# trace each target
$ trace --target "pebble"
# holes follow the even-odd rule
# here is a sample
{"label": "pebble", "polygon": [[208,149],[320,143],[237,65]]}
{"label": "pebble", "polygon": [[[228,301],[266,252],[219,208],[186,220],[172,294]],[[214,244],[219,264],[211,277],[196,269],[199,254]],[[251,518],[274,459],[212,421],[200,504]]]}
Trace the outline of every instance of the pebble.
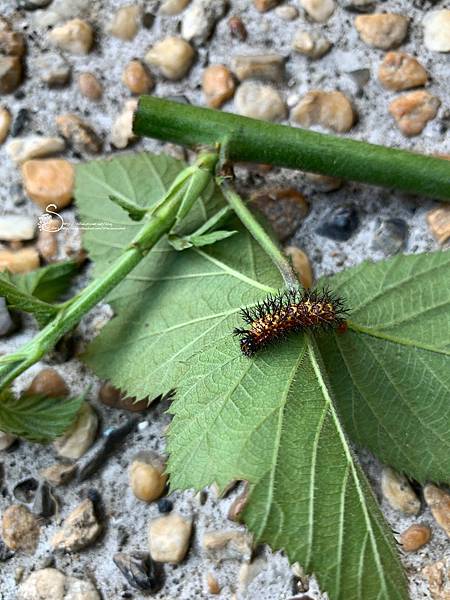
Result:
{"label": "pebble", "polygon": [[118,9],[107,29],[108,33],[124,41],[129,41],[133,40],[138,32],[141,25],[142,9],[137,5],[127,5]]}
{"label": "pebble", "polygon": [[236,496],[229,508],[227,516],[228,519],[235,522],[240,520],[241,514],[245,507],[247,503],[249,495],[249,485],[247,481],[243,481],[243,488],[240,494]]}
{"label": "pebble", "polygon": [[279,4],[281,0],[253,0],[253,3],[256,9],[260,12],[266,12],[274,8]]}
{"label": "pebble", "polygon": [[380,14],[362,15],[357,16],[354,23],[362,41],[369,45],[380,49],[387,50],[397,47],[403,42],[408,32],[409,18],[402,15],[390,13]]}
{"label": "pebble", "polygon": [[405,476],[397,472],[393,469],[389,467],[385,467],[382,472],[381,483],[382,492],[384,497],[393,508],[407,515],[415,515],[419,514],[421,507],[420,501],[410,484]]}
{"label": "pebble", "polygon": [[99,392],[99,400],[105,405],[113,408],[124,409],[133,412],[140,412],[148,408],[148,399],[140,400],[136,402],[136,398],[124,396],[120,390],[112,385],[109,381],[102,383]]}
{"label": "pebble", "polygon": [[205,533],[202,540],[202,547],[206,553],[213,555],[217,561],[232,559],[238,559],[248,561],[251,559],[253,544],[252,537],[247,531],[231,530],[220,530]]}
{"label": "pebble", "polygon": [[433,600],[449,600],[450,596],[450,557],[444,557],[444,558],[436,562],[426,566],[422,571],[422,574],[428,579],[429,591]]}
{"label": "pebble", "polygon": [[356,119],[356,116],[350,100],[340,91],[328,91],[312,90],[306,94],[292,110],[291,115],[292,119],[304,127],[309,127],[313,125],[318,125],[336,132],[341,133],[349,131],[352,127]]}
{"label": "pebble", "polygon": [[43,8],[49,5],[52,1],[53,0],[19,0],[19,6],[20,8],[24,8],[26,10],[35,10],[39,8]]}
{"label": "pebble", "polygon": [[5,269],[14,274],[19,273],[25,273],[39,268],[39,256],[36,250],[32,247],[28,247],[16,251],[0,250],[0,270]]}
{"label": "pebble", "polygon": [[36,248],[41,256],[47,263],[54,262],[57,256],[58,250],[58,240],[52,231],[41,230],[39,233],[38,239],[36,244]]}
{"label": "pebble", "polygon": [[22,505],[15,504],[10,506],[3,512],[2,521],[2,538],[6,546],[13,551],[20,550],[33,554],[37,546],[40,532],[40,528],[39,523],[35,516],[30,512],[28,508]]}
{"label": "pebble", "polygon": [[235,106],[238,114],[245,116],[263,120],[276,121],[285,118],[286,114],[286,106],[280,94],[274,87],[253,81],[245,81],[239,87],[235,95]]}
{"label": "pebble", "polygon": [[58,210],[67,206],[71,203],[73,196],[75,172],[73,167],[67,160],[61,159],[44,159],[42,160],[33,160],[25,162],[22,166],[23,185],[28,196],[39,206],[44,209],[50,204],[55,204]]}
{"label": "pebble", "polygon": [[65,22],[75,17],[79,17],[86,16],[92,7],[92,0],[53,0],[51,6],[46,10],[37,11],[35,18],[35,23],[38,27],[45,28],[53,26],[59,23]]}
{"label": "pebble", "polygon": [[154,453],[141,453],[132,461],[129,471],[130,486],[135,496],[139,499],[146,502],[151,502],[159,498],[163,493],[165,489],[167,481],[167,476],[164,472],[165,466],[165,462],[161,457]]}
{"label": "pebble", "polygon": [[208,572],[206,579],[206,583],[207,589],[209,594],[215,595],[220,594],[221,588],[219,583],[215,576],[210,572]]}
{"label": "pebble", "polygon": [[16,137],[21,133],[28,123],[30,118],[28,109],[24,108],[20,108],[18,112],[16,117],[13,122],[10,133],[12,137]]}
{"label": "pebble", "polygon": [[0,432],[0,451],[6,450],[7,449],[14,443],[17,438],[14,436],[8,433],[1,431]]}
{"label": "pebble", "polygon": [[52,52],[38,57],[35,63],[35,70],[38,74],[42,82],[51,88],[56,88],[65,86],[69,82],[71,75],[71,67],[67,60],[58,53]]}
{"label": "pebble", "polygon": [[127,64],[122,75],[122,81],[133,94],[139,95],[147,93],[152,90],[155,84],[151,75],[148,70],[142,62],[136,59],[134,59]]}
{"label": "pebble", "polygon": [[316,190],[321,192],[328,193],[336,190],[342,187],[343,183],[342,179],[336,177],[314,173],[305,172],[305,178]]}
{"label": "pebble", "polygon": [[177,15],[183,11],[187,7],[191,0],[164,0],[161,4],[158,11],[161,14],[171,16]]}
{"label": "pebble", "polygon": [[240,17],[236,16],[231,16],[228,20],[228,26],[231,36],[241,41],[246,41],[248,33],[244,23]]}
{"label": "pebble", "polygon": [[395,91],[400,91],[416,87],[424,86],[428,80],[428,74],[424,67],[412,56],[404,52],[392,51],[386,54],[379,68],[378,75],[381,84],[386,88]]}
{"label": "pebble", "polygon": [[137,108],[137,99],[131,99],[126,101],[122,111],[117,117],[114,122],[111,129],[111,143],[117,148],[122,149],[128,146],[136,137],[133,131],[133,120],[134,114]]}
{"label": "pebble", "polygon": [[61,115],[56,118],[56,123],[59,133],[67,140],[71,143],[75,150],[81,153],[85,152],[93,154],[99,153],[102,148],[102,141],[93,128],[81,118],[74,114],[70,113]]}
{"label": "pebble", "polygon": [[152,520],[149,526],[149,547],[151,556],[155,561],[165,563],[178,563],[183,560],[188,550],[192,529],[192,519],[183,517],[175,512],[171,514]]}
{"label": "pebble", "polygon": [[448,537],[450,537],[450,494],[447,492],[432,484],[428,484],[423,488],[424,498],[426,503],[430,509],[433,516],[438,525],[444,530]]}
{"label": "pebble", "polygon": [[22,62],[20,58],[16,56],[0,56],[0,94],[9,94],[15,91],[20,85],[22,78]]}
{"label": "pebble", "polygon": [[308,255],[302,250],[294,246],[289,246],[284,249],[285,254],[291,259],[293,268],[303,287],[307,289],[312,287],[313,281],[313,276],[311,264]]}
{"label": "pebble", "polygon": [[11,114],[7,108],[1,105],[0,110],[0,144],[3,144],[7,137],[9,132],[12,119]]}
{"label": "pebble", "polygon": [[374,10],[375,4],[374,0],[341,0],[341,3],[344,9],[351,11],[358,12],[370,12]]}
{"label": "pebble", "polygon": [[426,525],[417,524],[413,524],[404,531],[402,533],[399,540],[403,550],[406,552],[414,552],[424,546],[430,541],[432,533],[430,527]]}
{"label": "pebble", "polygon": [[143,591],[147,591],[153,594],[160,590],[163,584],[163,573],[160,565],[156,564],[148,553],[139,552],[135,552],[130,554],[120,553],[116,553],[113,557],[114,562],[131,586],[136,589]]}
{"label": "pebble", "polygon": [[202,44],[210,37],[216,23],[225,13],[228,4],[227,0],[193,0],[184,14],[181,26],[181,34],[183,38],[196,44]]}
{"label": "pebble", "polygon": [[81,579],[66,575],[54,568],[46,568],[33,572],[20,586],[15,600],[100,600],[100,596],[91,582],[85,576]]}
{"label": "pebble", "polygon": [[450,237],[450,206],[441,206],[443,207],[435,208],[427,213],[427,220],[428,226],[432,234],[441,245],[445,243]]}
{"label": "pebble", "polygon": [[278,7],[274,11],[277,17],[285,21],[291,21],[296,19],[299,15],[297,8],[291,5],[284,4]]}
{"label": "pebble", "polygon": [[0,217],[0,241],[5,241],[9,242],[16,241],[27,241],[33,239],[35,235],[36,223],[35,219],[24,215],[10,215],[6,214]]}
{"label": "pebble", "polygon": [[450,52],[450,9],[444,9],[430,12],[425,17],[423,21],[424,33],[424,43],[425,47],[432,51],[441,52]]}
{"label": "pebble", "polygon": [[99,535],[102,529],[100,524],[97,519],[94,505],[91,499],[87,498],[82,502],[68,515],[63,524],[51,540],[51,545],[54,550],[62,550],[68,552],[74,552],[85,548],[93,543]]}
{"label": "pebble", "polygon": [[102,98],[103,94],[103,87],[102,85],[94,74],[89,72],[84,72],[79,75],[78,79],[78,83],[79,89],[82,95],[90,100],[94,101],[98,101]]}
{"label": "pebble", "polygon": [[235,90],[235,84],[233,76],[230,70],[226,66],[218,64],[220,65],[211,65],[204,70],[202,78],[202,87],[205,97],[207,105],[213,108],[219,108],[228,100],[233,97]]}
{"label": "pebble", "polygon": [[177,80],[183,78],[187,73],[191,67],[194,60],[195,54],[193,47],[186,41],[179,37],[173,36],[169,36],[158,42],[149,50],[145,57],[146,62],[157,67],[165,78],[172,80]]}
{"label": "pebble", "polygon": [[76,465],[72,464],[55,463],[39,471],[41,477],[53,486],[57,487],[69,483],[73,478],[76,472]]}
{"label": "pebble", "polygon": [[315,21],[320,22],[324,22],[328,20],[334,12],[336,7],[334,0],[299,0],[300,4],[311,18]]}
{"label": "pebble", "polygon": [[346,241],[352,237],[359,225],[359,219],[358,214],[355,208],[350,206],[346,207],[345,206],[333,209],[327,214],[322,224],[316,229],[316,233],[321,236],[326,237],[335,241]]}
{"label": "pebble", "polygon": [[32,508],[33,513],[44,518],[49,518],[55,514],[57,509],[57,502],[47,481],[41,481],[36,492]]}
{"label": "pebble", "polygon": [[65,147],[65,143],[63,139],[57,137],[29,136],[31,137],[22,138],[11,141],[8,145],[6,150],[12,161],[17,165],[19,165],[34,158],[43,158],[63,151]]}
{"label": "pebble", "polygon": [[0,55],[22,57],[25,53],[25,45],[24,36],[20,33],[13,31],[10,24],[6,20],[2,19],[2,23],[0,25]]}
{"label": "pebble", "polygon": [[158,506],[158,510],[161,514],[165,514],[170,513],[173,509],[173,502],[166,498],[163,498],[158,501],[157,506]]}
{"label": "pebble", "polygon": [[248,79],[255,79],[267,81],[273,81],[278,82],[283,80],[285,74],[284,57],[278,54],[265,54],[261,55],[237,55],[232,59],[231,68],[241,82]]}
{"label": "pebble", "polygon": [[294,50],[310,58],[316,59],[320,58],[328,52],[333,44],[324,36],[317,32],[311,32],[304,30],[298,30],[294,37],[292,46]]}
{"label": "pebble", "polygon": [[89,53],[93,45],[94,37],[93,29],[89,23],[83,20],[77,18],[67,22],[60,26],[54,28],[49,34],[50,41],[63,51],[78,55],[85,55]]}
{"label": "pebble", "polygon": [[403,249],[408,235],[408,225],[403,219],[397,218],[382,219],[375,230],[371,246],[372,250],[382,252],[387,256],[394,255]]}
{"label": "pebble", "polygon": [[34,377],[26,391],[26,395],[42,395],[47,397],[62,398],[69,396],[69,390],[64,380],[54,368],[44,368]]}
{"label": "pebble", "polygon": [[389,112],[394,118],[399,129],[404,135],[409,137],[419,135],[423,130],[429,121],[436,117],[441,101],[435,96],[426,91],[420,90],[405,94],[393,100],[389,106]]}
{"label": "pebble", "polygon": [[278,238],[283,241],[294,233],[303,221],[309,211],[309,204],[305,197],[297,189],[290,187],[283,188],[279,187],[265,188],[254,193],[251,197],[251,201],[265,217],[269,220],[272,227]]}
{"label": "pebble", "polygon": [[27,477],[27,478],[15,484],[13,488],[13,497],[23,503],[28,504],[32,502],[35,496],[39,483],[34,477]]}
{"label": "pebble", "polygon": [[60,457],[76,460],[81,457],[89,448],[93,443],[95,439],[98,427],[98,419],[97,415],[91,406],[86,401],[80,410],[77,418],[69,430],[61,437],[54,442],[54,447]]}

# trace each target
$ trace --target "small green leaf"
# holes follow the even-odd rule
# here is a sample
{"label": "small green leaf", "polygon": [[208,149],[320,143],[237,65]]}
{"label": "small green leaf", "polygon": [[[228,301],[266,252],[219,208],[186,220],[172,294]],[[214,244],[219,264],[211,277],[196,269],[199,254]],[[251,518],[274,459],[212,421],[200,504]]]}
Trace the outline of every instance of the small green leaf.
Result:
{"label": "small green leaf", "polygon": [[72,279],[76,274],[80,266],[78,262],[74,260],[65,261],[49,265],[27,273],[14,275],[12,276],[12,280],[18,289],[39,299],[46,302],[52,302],[57,300],[63,293],[67,292]]}
{"label": "small green leaf", "polygon": [[10,389],[8,388],[0,393],[0,430],[34,442],[47,443],[62,435],[73,423],[84,401],[84,395],[72,398],[56,398],[33,395],[26,395],[16,398]]}
{"label": "small green leaf", "polygon": [[168,235],[168,240],[170,244],[175,250],[180,251],[193,247],[200,247],[210,245],[228,238],[237,233],[237,231],[225,231],[220,230],[198,235],[192,234],[192,235],[184,237],[173,235]]}
{"label": "small green leaf", "polygon": [[131,219],[135,221],[141,221],[146,214],[147,214],[147,210],[136,205],[123,197],[118,197],[113,195],[109,195],[109,200],[119,206],[126,211]]}
{"label": "small green leaf", "polygon": [[0,296],[5,298],[10,309],[19,310],[33,314],[37,321],[41,326],[48,322],[57,312],[57,308],[41,300],[22,290],[13,283],[11,275],[7,272],[2,272],[0,275]]}

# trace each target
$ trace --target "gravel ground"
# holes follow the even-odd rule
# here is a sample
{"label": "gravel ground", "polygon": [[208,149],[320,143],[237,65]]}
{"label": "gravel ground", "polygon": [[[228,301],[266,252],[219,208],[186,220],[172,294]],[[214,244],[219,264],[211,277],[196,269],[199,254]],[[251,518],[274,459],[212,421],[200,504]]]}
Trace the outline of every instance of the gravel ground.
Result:
{"label": "gravel ground", "polygon": [[[310,88],[339,89],[351,98],[360,118],[348,137],[431,153],[450,153],[450,139],[446,127],[450,104],[449,55],[430,52],[423,44],[421,22],[427,10],[450,7],[449,1],[419,2],[392,0],[375,3],[378,9],[408,15],[412,21],[409,36],[400,49],[417,56],[432,76],[427,88],[443,102],[436,118],[428,124],[420,136],[408,139],[399,132],[388,113],[388,103],[398,94],[382,89],[375,74],[384,52],[361,43],[353,25],[355,14],[340,7],[325,25],[312,25],[302,15],[290,22],[282,21],[274,11],[258,13],[249,0],[231,0],[228,15],[220,20],[210,41],[198,48],[198,58],[186,78],[172,83],[156,76],[155,95],[183,95],[193,104],[205,104],[201,92],[201,75],[206,64],[229,63],[233,54],[275,52],[288,57],[286,81],[276,85],[290,107]],[[127,3],[120,0],[66,1],[74,16],[85,18],[96,28],[96,46],[88,56],[67,56],[73,70],[73,83],[62,89],[50,90],[40,82],[39,73],[33,69],[33,60],[50,47],[46,27],[38,27],[39,13],[14,9],[15,2],[0,0],[0,14],[10,18],[15,29],[27,33],[27,78],[22,86],[23,96],[1,98],[15,116],[22,107],[30,110],[30,119],[21,135],[56,133],[55,116],[71,111],[87,119],[105,141],[104,154],[118,153],[109,143],[110,128],[129,94],[120,79],[125,63],[134,58],[142,58],[150,45],[166,35],[178,33],[181,16],[168,17],[157,16],[151,28],[141,28],[133,41],[123,42],[104,32],[114,10]],[[404,219],[410,229],[403,251],[414,253],[438,248],[426,225],[425,214],[437,204],[431,201],[351,183],[332,193],[321,193],[299,173],[273,169],[269,174],[240,172],[243,187],[251,191],[273,184],[298,188],[311,202],[310,213],[288,242],[304,249],[311,259],[316,277],[360,263],[363,259],[381,259],[387,252],[372,249],[372,242],[381,218]],[[56,492],[63,518],[91,487],[100,491],[108,516],[105,534],[93,547],[74,555],[56,556],[55,565],[66,573],[91,578],[104,599],[137,598],[144,597],[130,588],[110,559],[127,532],[126,551],[146,548],[146,524],[159,513],[156,506],[136,501],[129,488],[126,470],[134,453],[147,448],[164,451],[163,433],[167,424],[166,403],[158,403],[141,419],[149,424],[132,435],[102,471],[83,486],[70,485]],[[166,585],[154,598],[186,600],[213,597],[205,590],[205,573],[212,571],[219,578],[222,598],[233,599],[238,586],[239,561],[216,564],[202,555],[199,543],[205,530],[239,528],[225,518],[236,491],[220,501],[210,489],[205,504],[192,492],[172,494],[177,512],[195,517],[195,532],[188,558],[181,565],[166,567]],[[381,503],[384,514],[396,533],[415,522],[429,523],[433,530],[433,541],[416,553],[402,557],[411,583],[412,600],[431,598],[421,573],[422,567],[449,554],[447,539],[426,508],[417,519],[406,517],[392,510],[380,494],[380,464],[367,454],[360,454]],[[237,597],[250,600],[286,600],[294,596],[291,569],[282,554],[259,549],[262,570]],[[55,460],[53,449],[23,443],[0,455],[6,473],[0,498],[0,512],[13,502],[12,489],[16,481],[32,475]],[[18,552],[10,561],[0,564],[0,599],[11,600],[15,597],[16,578],[49,563],[49,540],[57,528],[57,517],[44,525],[36,554],[30,557]],[[0,149],[0,212],[38,217],[41,210],[23,195],[20,173],[5,151],[9,139]],[[90,400],[101,415],[102,428],[125,421],[127,413],[105,409],[97,400],[99,382],[78,360],[55,363],[74,395],[91,385]],[[340,206],[355,206],[359,215],[359,227],[347,242],[337,242],[317,235],[315,231],[332,208]],[[311,61],[291,51],[291,39],[299,27],[324,32],[335,45],[321,60]],[[89,70],[98,76],[106,91],[98,104],[82,97],[76,84],[76,74]],[[80,326],[81,337],[88,340],[110,314],[108,307],[99,307]],[[33,324],[27,320],[21,332],[0,340],[0,354],[11,351],[33,335]],[[244,43],[230,37],[227,19],[230,14],[239,15],[246,24],[249,36]],[[60,235],[61,254],[80,243],[71,231]],[[351,72],[363,69],[371,71],[369,81],[360,88]],[[132,149],[162,150],[164,145],[148,140],[139,141]],[[18,383],[18,389],[25,388],[44,363],[35,366]],[[324,599],[312,577],[307,595],[314,600]],[[148,12],[156,12],[158,2],[142,2]],[[68,221],[76,219],[72,207],[62,213]],[[71,149],[63,155],[70,160],[80,159]],[[224,105],[224,110],[234,111],[233,100]]]}

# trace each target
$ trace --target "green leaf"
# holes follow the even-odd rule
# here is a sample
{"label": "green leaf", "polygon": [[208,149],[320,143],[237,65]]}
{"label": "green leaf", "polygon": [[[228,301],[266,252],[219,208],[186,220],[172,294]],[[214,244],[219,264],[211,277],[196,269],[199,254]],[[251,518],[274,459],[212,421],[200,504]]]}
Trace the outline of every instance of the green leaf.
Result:
{"label": "green leaf", "polygon": [[110,194],[109,200],[119,206],[126,211],[131,219],[135,221],[140,221],[143,219],[147,212],[144,208],[139,207],[122,197],[117,197]]}
{"label": "green leaf", "polygon": [[343,335],[337,334],[319,339],[319,345],[346,430],[359,445],[370,449],[382,460],[422,482],[428,479],[450,483],[450,370],[449,366],[450,346],[450,252],[442,252],[398,257],[379,263],[364,263],[328,279],[327,284],[346,301],[350,310],[349,331]]}
{"label": "green leaf", "polygon": [[237,233],[237,231],[220,230],[195,236],[194,234],[184,237],[173,235],[169,235],[168,240],[170,244],[175,250],[179,251],[194,247],[200,247],[210,245],[228,238]]}
{"label": "green leaf", "polygon": [[84,395],[72,398],[55,398],[36,395],[26,395],[16,398],[8,387],[0,393],[0,430],[34,442],[47,443],[62,435],[72,424],[78,413],[84,401]]}
{"label": "green leaf", "polygon": [[47,323],[57,312],[57,308],[35,297],[28,293],[21,290],[18,286],[13,283],[12,277],[7,271],[0,273],[0,296],[5,298],[9,307],[14,310],[19,310],[33,314],[40,325]]}
{"label": "green leaf", "polygon": [[52,302],[57,300],[63,293],[67,292],[72,279],[76,274],[80,266],[78,262],[74,260],[69,260],[49,265],[27,273],[14,275],[12,277],[12,281],[22,292],[26,293],[46,302]]}

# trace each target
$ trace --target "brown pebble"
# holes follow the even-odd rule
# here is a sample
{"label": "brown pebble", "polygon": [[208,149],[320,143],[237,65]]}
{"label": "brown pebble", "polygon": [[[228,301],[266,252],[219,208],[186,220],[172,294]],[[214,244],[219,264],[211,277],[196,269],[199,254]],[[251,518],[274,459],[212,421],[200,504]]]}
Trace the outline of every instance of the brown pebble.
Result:
{"label": "brown pebble", "polygon": [[20,58],[16,56],[0,56],[0,94],[8,94],[14,92],[19,85],[22,79],[22,63]]}
{"label": "brown pebble", "polygon": [[[37,249],[40,255],[47,263],[51,263],[56,259],[58,250],[58,240],[56,235],[54,231],[50,231],[50,227],[49,224],[46,224],[46,230],[40,231],[36,246]],[[54,226],[56,232],[57,228],[61,225],[57,225],[55,219]]]}
{"label": "brown pebble", "polygon": [[432,234],[441,245],[445,243],[450,237],[450,206],[442,206],[429,211],[427,215],[427,222]]}
{"label": "brown pebble", "polygon": [[253,3],[256,9],[260,12],[264,12],[268,11],[277,6],[280,2],[280,0],[253,0]]}
{"label": "brown pebble", "polygon": [[164,460],[159,456],[154,453],[140,453],[133,461],[130,466],[129,475],[130,486],[136,498],[145,502],[151,502],[159,498],[164,492],[167,481],[167,476],[164,472],[165,466]]}
{"label": "brown pebble", "polygon": [[247,31],[244,22],[239,17],[235,16],[231,16],[228,21],[228,25],[231,35],[241,41],[245,41],[247,38]]}
{"label": "brown pebble", "polygon": [[103,383],[99,391],[99,400],[105,405],[114,408],[127,410],[133,412],[139,412],[147,409],[149,405],[149,400],[147,398],[137,401],[135,397],[124,396],[120,390],[107,381]]}
{"label": "brown pebble", "polygon": [[248,481],[244,481],[243,489],[241,493],[235,498],[229,508],[227,518],[232,521],[240,522],[240,516],[246,505],[248,500],[249,492],[249,485]]}
{"label": "brown pebble", "polygon": [[378,75],[380,82],[385,88],[396,91],[400,91],[425,85],[428,80],[428,76],[427,72],[421,64],[413,57],[407,53],[391,51],[387,53],[379,68]]}
{"label": "brown pebble", "polygon": [[403,15],[391,13],[378,13],[380,14],[362,15],[357,16],[355,20],[355,26],[362,40],[367,44],[380,49],[388,50],[399,46],[405,39],[408,30],[409,18]]}
{"label": "brown pebble", "polygon": [[0,55],[13,56],[22,57],[25,53],[25,43],[24,38],[22,34],[9,29],[3,28],[5,29],[0,30]]}
{"label": "brown pebble", "polygon": [[292,110],[292,119],[304,127],[309,127],[316,124],[339,133],[347,132],[351,129],[356,119],[356,115],[348,98],[341,91],[330,91],[312,90],[306,94]]}
{"label": "brown pebble", "polygon": [[44,368],[35,376],[26,391],[26,395],[40,395],[48,397],[61,398],[68,396],[69,392],[68,388],[64,380],[54,368]]}
{"label": "brown pebble", "polygon": [[394,118],[398,127],[404,135],[409,137],[419,135],[423,130],[429,121],[435,118],[441,103],[438,98],[425,91],[419,91],[411,92],[393,100],[389,106],[389,112]]}
{"label": "brown pebble", "polygon": [[42,160],[30,160],[25,162],[22,166],[22,174],[24,187],[27,194],[37,205],[44,209],[50,204],[55,204],[58,209],[64,208],[72,201],[74,186],[75,175],[74,168],[67,160],[61,159],[44,159]]}
{"label": "brown pebble", "polygon": [[292,262],[292,266],[300,281],[303,287],[307,289],[311,288],[313,283],[313,275],[310,260],[305,252],[295,246],[287,246],[284,250],[288,257],[290,257]]}
{"label": "brown pebble", "polygon": [[56,123],[58,130],[63,137],[72,143],[73,146],[80,152],[87,152],[92,154],[96,154],[100,152],[102,148],[102,142],[100,138],[91,126],[79,117],[77,115],[69,113],[56,117]]}
{"label": "brown pebble", "polygon": [[450,557],[447,556],[438,561],[428,565],[422,570],[422,573],[428,580],[429,591],[433,600],[450,600],[450,596],[449,592],[450,588]]}
{"label": "brown pebble", "polygon": [[209,593],[215,595],[219,594],[221,590],[219,583],[215,576],[210,572],[207,575],[206,581],[208,592]]}
{"label": "brown pebble", "polygon": [[204,70],[202,80],[203,93],[204,93],[208,106],[214,108],[218,108],[234,95],[235,88],[235,84],[233,76],[230,70],[225,65],[212,65]]}
{"label": "brown pebble", "polygon": [[93,101],[98,101],[102,98],[103,92],[103,88],[101,84],[94,74],[89,72],[85,72],[80,74],[78,80],[78,84],[81,94],[87,98]]}
{"label": "brown pebble", "polygon": [[66,22],[59,26],[53,28],[49,34],[50,40],[60,49],[76,55],[85,55],[89,53],[93,45],[94,39],[94,31],[90,24],[78,18],[76,18]]}
{"label": "brown pebble", "polygon": [[430,509],[433,516],[438,525],[444,530],[448,537],[450,537],[450,493],[447,492],[432,484],[427,484],[424,488],[423,492],[425,501]]}
{"label": "brown pebble", "polygon": [[12,119],[10,111],[6,107],[2,106],[0,108],[0,145],[4,142],[8,135]]}
{"label": "brown pebble", "polygon": [[0,250],[0,271],[6,269],[11,273],[25,273],[39,268],[39,254],[34,248],[30,247],[14,251],[6,250]]}
{"label": "brown pebble", "polygon": [[24,505],[10,505],[4,512],[2,519],[2,538],[7,547],[13,550],[22,550],[28,553],[32,553],[35,551],[38,541],[40,530],[39,524],[35,516]]}
{"label": "brown pebble", "polygon": [[147,68],[143,65],[141,61],[134,59],[127,64],[122,75],[122,82],[127,86],[131,93],[138,95],[144,94],[150,91],[154,86],[154,82]]}
{"label": "brown pebble", "polygon": [[74,476],[76,472],[76,464],[71,464],[56,463],[39,471],[40,476],[53,486],[57,487],[58,486],[67,484]]}
{"label": "brown pebble", "polygon": [[429,542],[431,538],[431,531],[430,526],[418,524],[413,524],[404,531],[402,533],[400,537],[400,543],[404,551],[409,552],[414,552]]}

